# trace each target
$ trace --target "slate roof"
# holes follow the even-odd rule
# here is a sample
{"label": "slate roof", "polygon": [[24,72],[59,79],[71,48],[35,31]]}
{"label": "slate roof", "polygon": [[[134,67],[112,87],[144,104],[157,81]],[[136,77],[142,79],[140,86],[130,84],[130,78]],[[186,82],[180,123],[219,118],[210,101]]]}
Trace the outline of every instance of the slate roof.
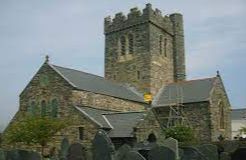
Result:
{"label": "slate roof", "polygon": [[231,120],[241,120],[246,119],[246,108],[241,108],[243,109],[233,109],[231,112]]}
{"label": "slate roof", "polygon": [[117,138],[124,137],[133,137],[134,135],[133,136],[134,127],[144,118],[145,114],[145,112],[117,112],[94,108],[90,107],[82,106],[76,106],[75,108],[79,111],[97,124],[102,128],[105,128],[110,129],[109,134],[110,138],[117,137]]}
{"label": "slate roof", "polygon": [[210,93],[214,85],[214,83],[216,79],[216,76],[212,78],[200,79],[180,82],[168,84],[168,85],[163,87],[156,96],[153,101],[153,106],[165,106],[179,102],[181,102],[181,98],[179,97],[182,97],[182,102],[185,103],[208,101],[210,96]]}
{"label": "slate roof", "polygon": [[144,119],[145,112],[126,112],[124,113],[120,113],[104,114],[107,119],[113,128],[109,133],[109,135],[111,138],[116,137],[134,137],[133,133],[134,131],[134,127],[136,127],[139,122]]}
{"label": "slate roof", "polygon": [[49,64],[50,66],[75,88],[81,90],[90,91],[96,93],[107,95],[114,97],[130,100],[144,103],[144,101],[143,96],[142,96],[131,88],[126,86],[120,85],[105,79],[102,77],[95,75],[76,70],[62,67],[54,65]]}
{"label": "slate roof", "polygon": [[75,108],[77,109],[85,115],[90,119],[100,126],[100,127],[105,128],[111,128],[110,124],[109,124],[103,116],[103,114],[109,113],[113,113],[115,111],[112,111],[100,109],[84,106],[76,106]]}

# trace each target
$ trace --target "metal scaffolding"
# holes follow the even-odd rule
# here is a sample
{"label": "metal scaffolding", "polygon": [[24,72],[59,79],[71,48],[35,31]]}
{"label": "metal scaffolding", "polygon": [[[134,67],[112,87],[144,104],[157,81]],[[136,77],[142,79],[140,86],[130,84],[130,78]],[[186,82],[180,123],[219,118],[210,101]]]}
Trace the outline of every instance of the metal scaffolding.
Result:
{"label": "metal scaffolding", "polygon": [[167,108],[168,106],[168,114],[166,114],[166,117],[161,117],[165,120],[162,122],[166,122],[166,124],[163,124],[164,129],[165,128],[174,127],[172,126],[182,125],[189,126],[188,118],[185,115],[183,111],[184,106],[183,103],[184,98],[183,95],[183,88],[179,86],[175,86],[175,90],[173,94],[172,92],[173,91],[169,89],[168,92],[168,94],[166,98],[168,98],[168,103],[169,101]]}

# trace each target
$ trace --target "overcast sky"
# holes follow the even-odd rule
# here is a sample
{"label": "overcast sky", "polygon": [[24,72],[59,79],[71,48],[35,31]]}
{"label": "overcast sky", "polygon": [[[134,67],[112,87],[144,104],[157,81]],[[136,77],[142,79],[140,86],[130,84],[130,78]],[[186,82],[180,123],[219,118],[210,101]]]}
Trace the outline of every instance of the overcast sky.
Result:
{"label": "overcast sky", "polygon": [[229,98],[233,108],[239,108],[246,107],[246,28],[246,0],[151,0],[147,1],[143,0],[49,0],[0,0],[0,90],[0,124],[7,124],[18,109],[18,96],[44,61],[44,55],[49,54],[51,58],[51,63],[81,70],[103,76],[104,68],[104,46],[103,23],[103,18],[121,11],[127,14],[130,8],[137,7],[143,9],[146,3],[152,3],[153,8],[159,8],[165,14],[176,12],[182,13],[184,17],[185,40],[186,50],[186,62],[188,79],[201,78],[215,76],[218,69],[223,79]]}

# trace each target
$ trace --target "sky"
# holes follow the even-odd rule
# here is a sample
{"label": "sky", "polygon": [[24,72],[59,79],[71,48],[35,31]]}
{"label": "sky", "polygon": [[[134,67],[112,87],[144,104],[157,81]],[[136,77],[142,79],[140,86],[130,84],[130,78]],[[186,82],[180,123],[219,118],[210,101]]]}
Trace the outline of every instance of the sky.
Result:
{"label": "sky", "polygon": [[103,23],[104,17],[120,12],[127,14],[131,8],[136,7],[142,10],[147,3],[151,3],[154,8],[158,8],[162,11],[163,15],[178,12],[183,14],[184,18],[185,41],[186,53],[186,62],[188,79],[194,79],[215,76],[218,69],[223,79],[223,80],[232,108],[246,108],[246,28],[246,0],[240,0],[148,0],[83,0],[0,0],[0,90],[0,128],[7,125],[18,109],[19,104],[18,100],[18,96],[45,60],[45,55],[49,55],[52,64],[73,68],[103,76],[104,70],[104,44]]}

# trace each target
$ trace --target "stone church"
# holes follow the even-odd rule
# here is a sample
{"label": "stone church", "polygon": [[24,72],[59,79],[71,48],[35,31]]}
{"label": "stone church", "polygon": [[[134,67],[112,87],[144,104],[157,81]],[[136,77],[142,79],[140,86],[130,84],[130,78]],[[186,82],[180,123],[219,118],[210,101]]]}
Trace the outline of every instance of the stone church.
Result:
{"label": "stone church", "polygon": [[[132,8],[126,17],[121,13],[117,13],[114,18],[106,17],[104,21],[105,47],[105,77],[102,77],[81,71],[55,65],[51,63],[47,56],[44,63],[25,88],[20,95],[20,105],[18,111],[10,123],[9,126],[18,121],[28,114],[39,114],[43,116],[50,116],[64,120],[69,118],[72,122],[70,126],[60,132],[54,137],[54,141],[51,145],[59,146],[62,139],[65,137],[69,138],[70,143],[77,142],[81,143],[90,148],[92,139],[100,128],[106,131],[116,146],[120,146],[124,143],[128,143],[132,144],[138,142],[150,141],[153,136],[158,139],[163,128],[172,126],[176,121],[175,116],[191,126],[200,142],[217,141],[220,135],[229,139],[231,136],[230,103],[221,78],[218,72],[216,76],[203,79],[186,80],[184,37],[183,22],[182,14],[177,13],[163,16],[160,10],[152,8],[151,4],[146,4],[146,7],[141,11],[136,8]],[[144,94],[150,97],[147,102],[144,98]]]}

